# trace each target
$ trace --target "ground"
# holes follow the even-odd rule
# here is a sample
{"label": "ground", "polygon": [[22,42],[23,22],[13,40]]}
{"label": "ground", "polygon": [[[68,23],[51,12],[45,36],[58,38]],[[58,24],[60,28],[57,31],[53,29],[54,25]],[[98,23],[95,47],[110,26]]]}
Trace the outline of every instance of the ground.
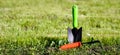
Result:
{"label": "ground", "polygon": [[[3,0],[5,1],[0,0],[0,54],[3,55],[44,55],[42,54],[56,55],[60,54],[61,55],[89,55],[93,54],[102,55],[119,55],[120,47],[119,48],[120,38],[120,13],[120,0],[75,0],[30,0]],[[93,38],[96,40],[100,40],[101,43],[98,43],[90,45],[83,45],[82,47],[68,50],[66,51],[59,50],[59,47],[64,44],[68,43],[67,40],[67,27],[73,28],[72,25],[72,13],[71,15],[72,10],[71,9],[74,4],[78,6],[79,10],[78,23],[78,28],[81,27],[83,27],[83,42],[91,41],[92,37]]]}

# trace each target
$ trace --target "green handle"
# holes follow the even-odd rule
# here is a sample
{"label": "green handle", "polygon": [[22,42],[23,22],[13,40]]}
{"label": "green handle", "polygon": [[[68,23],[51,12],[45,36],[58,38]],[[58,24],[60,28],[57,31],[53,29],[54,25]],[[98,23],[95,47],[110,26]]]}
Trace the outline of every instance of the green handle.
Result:
{"label": "green handle", "polygon": [[73,21],[73,28],[77,28],[78,24],[77,22],[78,14],[78,7],[75,5],[73,5],[72,9]]}

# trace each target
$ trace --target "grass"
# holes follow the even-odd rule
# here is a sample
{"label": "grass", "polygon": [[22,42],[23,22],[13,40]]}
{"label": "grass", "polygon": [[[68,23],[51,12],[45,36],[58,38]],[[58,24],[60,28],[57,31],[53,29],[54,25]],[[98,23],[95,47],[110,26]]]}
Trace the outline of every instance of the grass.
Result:
{"label": "grass", "polygon": [[[54,55],[58,54],[63,55],[71,54],[72,55],[80,55],[78,54],[85,55],[91,54],[104,55],[109,55],[120,54],[119,52],[120,48],[119,46],[120,40],[120,22],[119,24],[120,18],[120,1],[118,0],[78,0],[74,1],[70,0],[50,0],[52,1],[46,0],[24,0],[26,1],[18,0],[3,0],[5,1],[0,0],[0,54],[3,55],[39,55],[47,54]],[[100,47],[99,44],[87,45],[82,46],[84,47],[69,50],[67,51],[62,51],[58,50],[58,47],[64,44],[68,43],[67,40],[67,30],[66,30],[68,26],[72,28],[72,21],[71,8],[73,4],[77,4],[79,8],[79,14],[78,21],[79,26],[78,28],[82,26],[83,28],[83,42],[85,42],[90,41],[92,37],[101,41],[103,48]],[[89,34],[90,34],[90,36],[86,35]],[[62,40],[62,43],[58,43],[61,42]]]}

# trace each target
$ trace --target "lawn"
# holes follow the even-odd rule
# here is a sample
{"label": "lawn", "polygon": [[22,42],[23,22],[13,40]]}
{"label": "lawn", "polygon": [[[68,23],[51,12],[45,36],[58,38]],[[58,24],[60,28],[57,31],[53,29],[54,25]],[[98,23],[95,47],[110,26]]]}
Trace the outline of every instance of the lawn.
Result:
{"label": "lawn", "polygon": [[[120,53],[120,28],[120,0],[3,0],[5,1],[0,0],[0,55],[46,55],[44,54],[49,55],[95,55],[93,54],[102,55],[119,55]],[[86,42],[91,41],[92,37],[93,38],[96,40],[100,40],[101,43],[97,43],[90,45],[83,45],[82,47],[68,50],[66,51],[59,50],[59,47],[64,44],[66,44],[68,43],[67,38],[67,27],[73,28],[72,25],[72,11],[71,9],[74,4],[76,4],[77,5],[79,9],[78,14],[79,12],[78,19],[78,28],[82,26],[83,28],[83,42]]]}

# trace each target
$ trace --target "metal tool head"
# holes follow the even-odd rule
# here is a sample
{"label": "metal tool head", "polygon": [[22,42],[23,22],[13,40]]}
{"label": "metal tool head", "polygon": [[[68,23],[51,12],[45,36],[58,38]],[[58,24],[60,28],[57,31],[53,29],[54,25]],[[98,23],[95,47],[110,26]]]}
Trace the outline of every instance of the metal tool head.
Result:
{"label": "metal tool head", "polygon": [[69,43],[73,43],[74,39],[72,31],[68,26],[67,31],[68,29],[68,39]]}
{"label": "metal tool head", "polygon": [[82,42],[82,27],[78,28],[80,29],[75,28],[71,29],[68,27],[68,39],[69,43],[78,42]]}

